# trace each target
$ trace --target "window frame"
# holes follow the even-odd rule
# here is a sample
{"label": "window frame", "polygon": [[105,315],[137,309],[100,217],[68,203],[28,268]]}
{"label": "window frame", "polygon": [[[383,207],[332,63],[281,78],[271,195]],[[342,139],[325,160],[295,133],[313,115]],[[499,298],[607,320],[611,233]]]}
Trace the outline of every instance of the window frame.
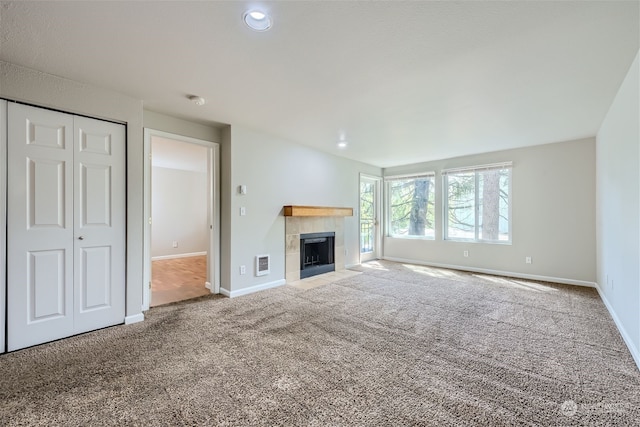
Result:
{"label": "window frame", "polygon": [[[511,245],[513,242],[512,210],[513,168],[513,162],[505,162],[468,167],[445,169],[441,171],[442,183],[442,227],[443,225],[442,235],[443,241],[495,244],[502,245]],[[491,240],[479,238],[480,232],[479,214],[480,210],[479,177],[479,173],[490,170],[508,169],[508,240]],[[474,234],[474,238],[450,237],[449,235],[449,176],[460,173],[474,173]]]}
{"label": "window frame", "polygon": [[[436,175],[435,171],[429,171],[427,172],[397,175],[384,176],[383,181],[384,180],[384,233],[385,237],[397,239],[420,240],[436,240],[437,230],[437,209],[438,205],[437,201],[436,180]],[[433,236],[407,235],[391,234],[391,228],[392,217],[391,214],[391,191],[390,187],[392,182],[397,181],[413,179],[417,179],[420,178],[432,178],[434,219],[433,224]]]}

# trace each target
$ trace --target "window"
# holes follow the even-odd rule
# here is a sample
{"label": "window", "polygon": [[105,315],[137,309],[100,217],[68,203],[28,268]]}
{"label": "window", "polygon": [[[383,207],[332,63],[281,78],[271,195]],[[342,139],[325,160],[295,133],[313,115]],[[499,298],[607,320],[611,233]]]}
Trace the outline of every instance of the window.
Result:
{"label": "window", "polygon": [[434,224],[435,220],[434,209],[435,202],[434,173],[406,176],[389,177],[385,178],[387,186],[387,232],[390,237],[418,237],[434,239],[435,235]]}
{"label": "window", "polygon": [[511,241],[510,206],[511,163],[497,164],[472,168],[449,170],[443,171],[445,198],[445,239],[458,240],[466,240],[507,243]]}

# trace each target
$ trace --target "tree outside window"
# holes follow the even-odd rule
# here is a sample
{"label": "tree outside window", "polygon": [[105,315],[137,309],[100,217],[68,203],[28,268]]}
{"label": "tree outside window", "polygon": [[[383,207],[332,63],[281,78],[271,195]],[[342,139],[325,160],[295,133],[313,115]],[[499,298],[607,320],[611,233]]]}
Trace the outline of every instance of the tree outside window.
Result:
{"label": "tree outside window", "polygon": [[420,237],[433,239],[435,235],[434,223],[435,219],[435,199],[434,174],[429,174],[424,176],[387,178],[388,201],[388,235],[395,237]]}
{"label": "tree outside window", "polygon": [[511,166],[500,167],[486,167],[473,170],[455,171],[446,171],[444,175],[445,199],[446,203],[445,214],[445,239],[458,240],[472,240],[492,242],[510,242],[510,188]]}

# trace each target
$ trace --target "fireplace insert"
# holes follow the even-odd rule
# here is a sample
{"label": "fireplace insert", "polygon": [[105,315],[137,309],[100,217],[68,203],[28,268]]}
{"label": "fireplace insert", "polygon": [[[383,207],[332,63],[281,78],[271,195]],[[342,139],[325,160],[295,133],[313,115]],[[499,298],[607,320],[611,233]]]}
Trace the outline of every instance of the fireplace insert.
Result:
{"label": "fireplace insert", "polygon": [[335,232],[324,232],[320,233],[300,234],[300,279],[305,278],[333,271],[335,271]]}

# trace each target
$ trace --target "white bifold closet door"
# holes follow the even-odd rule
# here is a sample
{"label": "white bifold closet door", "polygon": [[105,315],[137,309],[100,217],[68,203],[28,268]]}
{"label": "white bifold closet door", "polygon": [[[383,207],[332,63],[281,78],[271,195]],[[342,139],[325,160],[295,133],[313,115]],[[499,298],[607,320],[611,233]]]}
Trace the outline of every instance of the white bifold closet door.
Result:
{"label": "white bifold closet door", "polygon": [[7,346],[9,351],[120,323],[125,319],[125,129],[122,125],[11,103],[8,108],[7,302]]}

